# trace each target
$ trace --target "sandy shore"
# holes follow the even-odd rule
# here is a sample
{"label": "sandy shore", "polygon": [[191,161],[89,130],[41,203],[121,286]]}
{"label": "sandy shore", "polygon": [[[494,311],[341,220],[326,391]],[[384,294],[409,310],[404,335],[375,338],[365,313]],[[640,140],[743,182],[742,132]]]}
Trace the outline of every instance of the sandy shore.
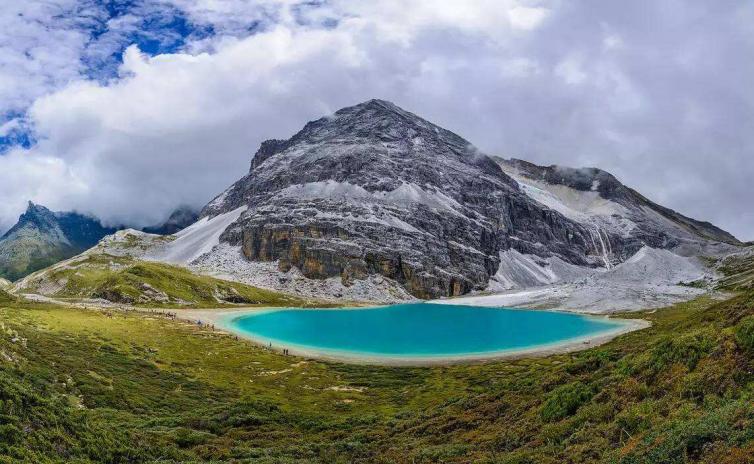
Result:
{"label": "sandy shore", "polygon": [[[651,322],[640,319],[612,319],[621,322],[615,329],[590,336],[576,338],[550,344],[521,349],[455,356],[400,357],[372,356],[365,354],[319,350],[291,345],[281,345],[273,344],[273,349],[280,352],[285,347],[291,355],[308,358],[356,364],[395,366],[428,366],[516,359],[547,356],[584,350],[604,344],[621,335],[650,327]],[[269,342],[232,329],[226,323],[235,316],[256,312],[261,312],[281,309],[279,308],[235,308],[233,309],[203,310],[175,310],[179,319],[195,322],[200,321],[204,324],[213,324],[215,328],[238,336],[252,342],[261,347],[269,347]]]}

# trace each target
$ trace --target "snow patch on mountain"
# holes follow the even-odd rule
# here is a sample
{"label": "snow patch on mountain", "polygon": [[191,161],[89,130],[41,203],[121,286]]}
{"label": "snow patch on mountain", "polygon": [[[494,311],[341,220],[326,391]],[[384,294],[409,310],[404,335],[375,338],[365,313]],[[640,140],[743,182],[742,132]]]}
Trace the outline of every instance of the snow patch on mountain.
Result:
{"label": "snow patch on mountain", "polygon": [[225,230],[240,217],[247,207],[243,206],[211,218],[206,216],[202,218],[190,226],[175,234],[176,239],[152,253],[145,256],[144,258],[173,264],[186,265],[209,252],[220,243],[220,237]]}
{"label": "snow patch on mountain", "polygon": [[600,196],[597,190],[581,191],[562,185],[550,185],[530,180],[525,180],[519,176],[512,176],[527,195],[539,203],[557,211],[569,218],[580,221],[593,216],[608,216],[616,214],[622,215],[628,212],[626,208],[617,203]]}

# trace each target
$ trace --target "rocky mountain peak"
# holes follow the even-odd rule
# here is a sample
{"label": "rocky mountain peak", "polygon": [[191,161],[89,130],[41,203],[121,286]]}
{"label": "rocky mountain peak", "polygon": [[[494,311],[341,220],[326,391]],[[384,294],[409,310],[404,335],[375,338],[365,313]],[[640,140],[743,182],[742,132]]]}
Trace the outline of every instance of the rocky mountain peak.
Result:
{"label": "rocky mountain peak", "polygon": [[356,105],[338,110],[333,114],[308,123],[293,139],[297,141],[302,140],[313,142],[342,137],[348,140],[355,138],[375,139],[390,142],[409,140],[415,137],[426,136],[434,138],[440,137],[451,143],[457,145],[459,149],[464,149],[471,144],[459,136],[436,125],[385,100],[373,99]]}
{"label": "rocky mountain peak", "polygon": [[[342,171],[343,158],[352,157],[365,168],[378,162],[377,158],[389,158],[391,163],[406,166],[399,172],[405,172],[409,178],[421,171],[434,170],[434,164],[445,164],[452,168],[460,168],[464,165],[472,165],[480,168],[487,174],[500,179],[511,188],[516,188],[493,161],[478,152],[471,143],[454,133],[436,125],[387,101],[375,99],[339,110],[332,114],[306,124],[303,129],[287,140],[266,140],[253,157],[250,174],[272,157],[285,152],[294,146],[298,148],[297,154],[303,154],[305,148],[327,144],[331,148],[326,152],[319,150],[320,157],[334,160],[329,167]],[[375,172],[370,181],[360,184],[369,189],[392,189],[396,187],[395,181],[382,186],[381,181],[387,179],[385,173]],[[426,176],[425,182],[443,181],[435,176]],[[349,174],[334,172],[335,176],[345,177]],[[406,181],[410,179],[394,179],[398,181]]]}
{"label": "rocky mountain peak", "polygon": [[25,226],[31,225],[44,230],[50,230],[56,227],[56,218],[54,213],[44,206],[35,204],[29,200],[26,211],[20,215],[17,224],[15,225],[3,235],[3,238],[11,235],[16,231]]}
{"label": "rocky mountain peak", "polygon": [[36,216],[46,216],[53,215],[53,212],[44,206],[36,204],[31,201],[29,201],[27,205],[27,210],[26,208],[25,213],[31,217]]}
{"label": "rocky mountain peak", "polygon": [[113,228],[104,227],[97,219],[74,212],[54,212],[47,208],[29,201],[25,212],[21,214],[17,223],[0,238],[0,275],[14,280],[46,266],[79,253],[96,244],[101,238],[114,232]]}
{"label": "rocky mountain peak", "polygon": [[206,206],[201,215],[213,218],[245,207],[246,211],[221,235],[221,241],[242,246],[244,256],[252,261],[277,261],[281,271],[296,267],[308,278],[340,277],[345,284],[377,273],[390,278],[418,297],[430,297],[459,294],[484,287],[498,268],[500,251],[514,247],[523,253],[560,256],[568,262],[595,266],[602,260],[592,255],[594,247],[590,230],[530,200],[494,160],[478,151],[465,139],[393,104],[382,100],[370,100],[311,122],[288,140],[266,140],[255,155],[250,172]]}

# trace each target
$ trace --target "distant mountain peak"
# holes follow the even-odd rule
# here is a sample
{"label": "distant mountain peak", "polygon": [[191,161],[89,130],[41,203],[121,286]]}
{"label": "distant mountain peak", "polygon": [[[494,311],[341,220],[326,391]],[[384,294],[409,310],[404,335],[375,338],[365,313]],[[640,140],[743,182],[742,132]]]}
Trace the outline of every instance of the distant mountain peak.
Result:
{"label": "distant mountain peak", "polygon": [[25,212],[21,214],[17,223],[0,238],[0,275],[13,280],[66,258],[73,256],[96,244],[101,238],[114,232],[114,228],[106,228],[95,218],[74,212],[54,212],[42,205],[29,201]]}
{"label": "distant mountain peak", "polygon": [[149,233],[163,235],[169,235],[177,232],[194,223],[198,218],[198,209],[185,205],[181,205],[175,209],[165,221],[164,223],[154,226],[142,228],[143,231]]}
{"label": "distant mountain peak", "polygon": [[52,213],[52,211],[46,207],[42,205],[36,204],[32,201],[28,201],[27,207],[25,212],[28,213]]}
{"label": "distant mountain peak", "polygon": [[3,239],[11,235],[20,228],[27,224],[34,224],[34,226],[44,230],[54,229],[56,220],[55,213],[43,206],[29,201],[25,212],[20,215],[17,223],[1,237]]}

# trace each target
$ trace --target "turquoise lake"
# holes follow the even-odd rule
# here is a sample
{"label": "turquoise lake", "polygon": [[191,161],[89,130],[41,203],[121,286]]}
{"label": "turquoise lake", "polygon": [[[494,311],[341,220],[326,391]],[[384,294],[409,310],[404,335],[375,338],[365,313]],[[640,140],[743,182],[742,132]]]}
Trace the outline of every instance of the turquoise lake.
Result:
{"label": "turquoise lake", "polygon": [[462,357],[531,349],[609,333],[622,328],[625,322],[561,312],[479,307],[425,303],[411,303],[371,308],[347,309],[288,309],[252,312],[232,317],[223,324],[229,329],[264,343],[272,343],[274,348],[299,348],[326,354],[397,358]]}

